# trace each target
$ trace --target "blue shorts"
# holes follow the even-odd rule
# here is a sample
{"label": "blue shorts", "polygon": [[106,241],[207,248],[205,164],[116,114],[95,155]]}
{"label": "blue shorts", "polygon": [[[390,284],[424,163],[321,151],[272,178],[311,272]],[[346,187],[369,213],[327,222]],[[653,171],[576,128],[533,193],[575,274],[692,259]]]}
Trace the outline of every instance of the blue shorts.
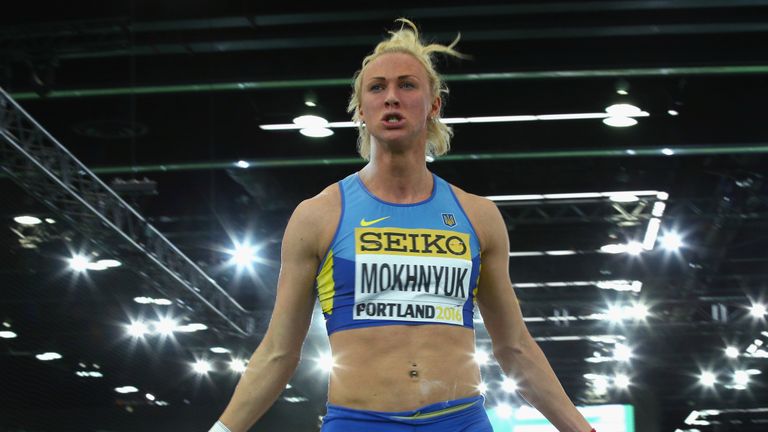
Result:
{"label": "blue shorts", "polygon": [[400,412],[383,412],[360,410],[329,404],[327,406],[327,413],[323,420],[321,432],[472,432],[494,432],[484,408],[484,396],[476,396],[466,398],[432,404],[416,410]]}

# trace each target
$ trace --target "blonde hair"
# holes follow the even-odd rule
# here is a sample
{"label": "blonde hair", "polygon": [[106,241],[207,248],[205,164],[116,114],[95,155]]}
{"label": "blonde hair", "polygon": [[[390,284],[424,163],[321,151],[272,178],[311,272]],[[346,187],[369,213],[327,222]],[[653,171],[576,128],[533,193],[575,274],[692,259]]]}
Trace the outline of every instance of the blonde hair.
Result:
{"label": "blonde hair", "polygon": [[[391,38],[381,42],[375,47],[374,51],[363,59],[361,69],[356,72],[353,77],[353,91],[347,108],[348,112],[353,113],[352,120],[358,124],[358,152],[365,160],[369,160],[371,148],[371,136],[360,118],[359,111],[360,99],[362,91],[362,74],[368,64],[383,54],[394,53],[404,53],[412,56],[421,63],[425,70],[430,83],[431,93],[434,98],[448,93],[448,88],[436,71],[433,65],[433,53],[438,53],[460,58],[468,57],[452,48],[459,42],[460,34],[450,45],[432,44],[425,45],[420,39],[418,30],[415,24],[406,18],[398,18],[395,22],[402,22],[400,30],[389,32]],[[427,140],[426,155],[439,156],[447,153],[450,148],[450,142],[453,132],[451,128],[440,121],[441,112],[430,118],[427,127]]]}

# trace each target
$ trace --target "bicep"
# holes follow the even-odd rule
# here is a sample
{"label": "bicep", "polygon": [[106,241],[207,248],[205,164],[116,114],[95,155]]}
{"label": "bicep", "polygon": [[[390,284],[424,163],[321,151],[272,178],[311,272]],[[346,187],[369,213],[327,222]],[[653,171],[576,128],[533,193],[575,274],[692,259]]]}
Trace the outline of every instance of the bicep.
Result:
{"label": "bicep", "polygon": [[315,273],[319,264],[319,260],[316,253],[317,234],[314,230],[317,225],[304,221],[310,211],[302,204],[296,209],[289,222],[284,235],[282,244],[280,273],[278,279],[275,303],[265,341],[275,348],[294,353],[299,353],[310,324],[314,303],[314,296],[313,292]]}
{"label": "bicep", "polygon": [[489,207],[483,214],[484,242],[481,271],[478,290],[478,306],[482,315],[484,324],[490,335],[495,348],[502,346],[515,347],[519,345],[524,336],[528,335],[519,304],[511,283],[509,273],[509,240],[506,226],[497,208],[491,203]]}

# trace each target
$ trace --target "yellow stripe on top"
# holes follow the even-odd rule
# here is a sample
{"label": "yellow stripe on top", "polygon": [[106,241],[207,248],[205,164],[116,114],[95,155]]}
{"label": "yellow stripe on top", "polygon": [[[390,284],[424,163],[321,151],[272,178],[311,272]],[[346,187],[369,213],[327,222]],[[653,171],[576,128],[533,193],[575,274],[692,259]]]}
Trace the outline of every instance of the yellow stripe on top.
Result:
{"label": "yellow stripe on top", "polygon": [[445,230],[427,229],[382,228],[370,227],[357,227],[355,231],[355,247],[357,255],[366,254],[450,258],[471,260],[472,253],[470,246],[470,237],[468,233]]}
{"label": "yellow stripe on top", "polygon": [[[473,290],[473,302],[477,304],[477,298],[479,286],[480,277],[482,270],[482,264],[478,264],[478,274],[475,282],[475,286]],[[482,255],[480,258],[480,262],[482,262]]]}
{"label": "yellow stripe on top", "polygon": [[478,402],[476,401],[440,410],[429,413],[423,414],[419,412],[411,416],[393,416],[393,418],[400,419],[406,419],[410,420],[421,419],[426,419],[433,418],[456,412],[466,409],[476,404]]}
{"label": "yellow stripe on top", "polygon": [[333,276],[333,250],[329,250],[326,260],[316,278],[318,297],[323,313],[332,314],[335,291],[335,284]]}

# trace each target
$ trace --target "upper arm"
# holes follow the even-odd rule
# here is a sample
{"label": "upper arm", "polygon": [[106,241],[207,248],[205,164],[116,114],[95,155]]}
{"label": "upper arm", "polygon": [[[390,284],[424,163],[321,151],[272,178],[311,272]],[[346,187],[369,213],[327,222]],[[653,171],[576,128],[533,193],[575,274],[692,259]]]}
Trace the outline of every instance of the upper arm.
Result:
{"label": "upper arm", "polygon": [[301,203],[292,214],[285,231],[282,243],[280,272],[278,279],[275,302],[270,323],[263,342],[268,348],[284,354],[298,355],[310,325],[314,304],[314,284],[315,274],[319,265],[318,246],[322,236],[316,219],[319,205],[316,197]]}
{"label": "upper arm", "polygon": [[505,348],[517,348],[529,335],[523,319],[519,303],[512,286],[509,273],[509,240],[507,228],[499,211],[494,203],[484,198],[473,197],[473,214],[477,221],[473,224],[482,230],[478,233],[482,246],[481,265],[477,301],[483,320],[484,324],[490,335],[495,349]]}

